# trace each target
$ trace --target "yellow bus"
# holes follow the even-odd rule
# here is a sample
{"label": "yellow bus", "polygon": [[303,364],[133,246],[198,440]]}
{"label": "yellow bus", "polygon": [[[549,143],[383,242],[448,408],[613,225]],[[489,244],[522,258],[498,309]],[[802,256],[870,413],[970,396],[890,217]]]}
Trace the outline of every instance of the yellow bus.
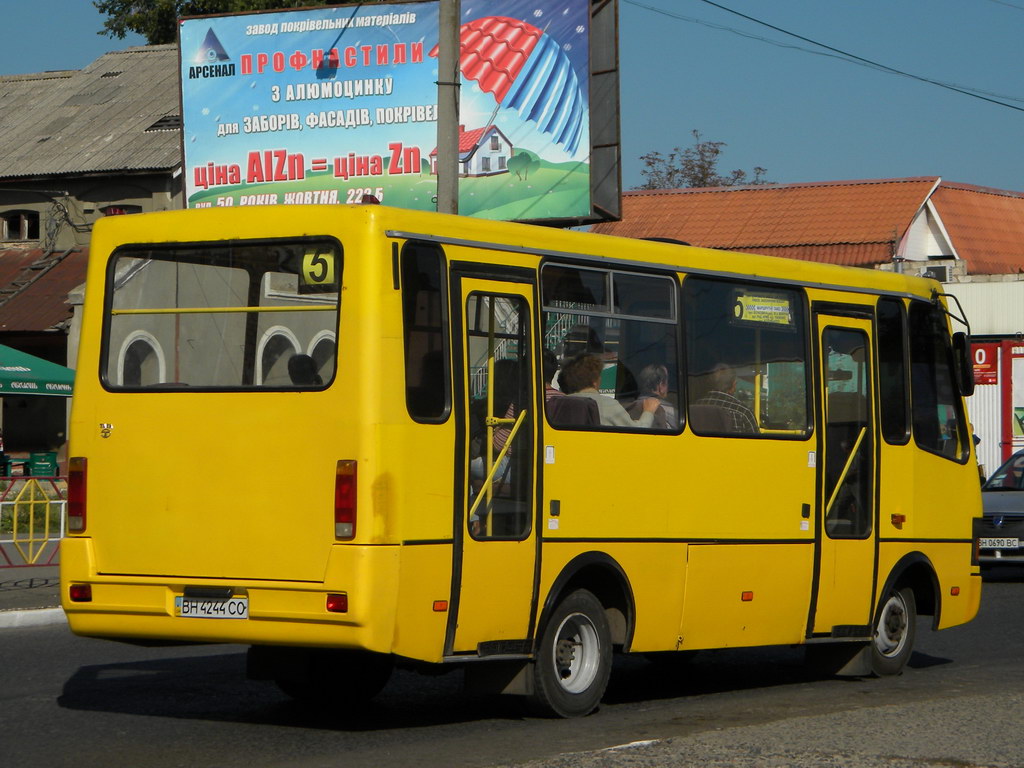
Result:
{"label": "yellow bus", "polygon": [[972,544],[972,519],[981,515],[978,474],[963,401],[971,386],[964,333],[956,333],[938,283],[896,274],[366,205],[346,207],[290,206],[180,211],[102,219],[93,235],[71,421],[68,534],[61,544],[62,604],[75,634],[134,642],[240,643],[249,646],[249,673],[297,697],[344,703],[378,692],[396,663],[460,667],[473,688],[525,695],[542,711],[566,717],[588,714],[603,697],[615,652],[663,655],[700,649],[802,644],[852,675],[898,674],[911,654],[918,614],[940,629],[971,621],[980,603],[981,579]]}

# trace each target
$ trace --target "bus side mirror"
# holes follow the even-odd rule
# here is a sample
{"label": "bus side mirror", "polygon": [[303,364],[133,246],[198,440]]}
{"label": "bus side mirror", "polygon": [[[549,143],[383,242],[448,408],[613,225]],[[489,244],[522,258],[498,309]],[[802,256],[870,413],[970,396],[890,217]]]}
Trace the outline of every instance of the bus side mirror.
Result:
{"label": "bus side mirror", "polygon": [[965,332],[955,332],[952,337],[953,345],[953,359],[955,376],[960,394],[964,397],[969,397],[974,393],[975,385],[973,371],[973,362],[970,343]]}

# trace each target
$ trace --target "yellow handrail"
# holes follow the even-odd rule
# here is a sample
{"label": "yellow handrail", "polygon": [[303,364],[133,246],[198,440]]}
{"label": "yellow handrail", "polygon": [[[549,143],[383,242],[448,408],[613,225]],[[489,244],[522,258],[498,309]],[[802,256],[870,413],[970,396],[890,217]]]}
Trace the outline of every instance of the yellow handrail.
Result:
{"label": "yellow handrail", "polygon": [[334,311],[338,308],[335,304],[327,305],[308,306],[304,305],[292,306],[227,307],[191,308],[153,308],[131,309],[111,309],[111,315],[178,314],[228,313],[279,312]]}
{"label": "yellow handrail", "polygon": [[848,457],[841,474],[836,483],[831,496],[826,506],[826,516],[828,515],[849,472],[851,468],[854,459],[866,433],[866,427],[862,427],[853,447]]}
{"label": "yellow handrail", "polygon": [[[498,455],[491,466],[474,502],[469,511],[469,516],[471,520],[483,499],[490,494],[494,478],[504,458],[507,454],[528,412],[523,409],[515,419],[494,418],[493,421],[500,424],[515,423]],[[490,522],[487,527],[490,528]]]}

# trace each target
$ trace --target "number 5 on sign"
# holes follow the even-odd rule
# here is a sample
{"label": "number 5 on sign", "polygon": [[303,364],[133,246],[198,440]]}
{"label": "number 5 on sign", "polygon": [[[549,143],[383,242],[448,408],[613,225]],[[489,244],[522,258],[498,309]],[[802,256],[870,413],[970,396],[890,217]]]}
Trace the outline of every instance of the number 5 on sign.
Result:
{"label": "number 5 on sign", "polygon": [[302,261],[302,272],[303,282],[308,285],[326,285],[331,284],[335,281],[333,253],[329,250],[313,250],[305,251]]}

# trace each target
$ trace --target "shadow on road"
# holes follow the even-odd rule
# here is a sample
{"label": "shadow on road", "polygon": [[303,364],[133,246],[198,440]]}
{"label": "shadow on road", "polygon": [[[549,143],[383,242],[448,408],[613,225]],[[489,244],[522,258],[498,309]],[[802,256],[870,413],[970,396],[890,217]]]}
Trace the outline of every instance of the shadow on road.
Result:
{"label": "shadow on road", "polygon": [[383,692],[357,709],[315,707],[291,700],[272,683],[245,679],[245,653],[202,655],[81,667],[65,683],[57,704],[68,709],[101,711],[151,716],[349,731],[380,730],[440,725],[489,719],[520,719],[522,714],[513,697],[487,697],[465,694],[462,690],[462,673],[459,669],[443,675],[425,675],[398,669]]}
{"label": "shadow on road", "polygon": [[[57,704],[70,709],[189,719],[354,732],[415,728],[489,720],[519,720],[525,718],[523,703],[518,697],[473,695],[462,691],[463,672],[458,669],[434,676],[399,669],[379,697],[355,709],[314,707],[290,700],[271,683],[246,680],[244,652],[208,654],[80,667],[65,683]],[[831,678],[804,666],[804,650],[798,646],[710,651],[656,659],[638,654],[618,658],[604,702],[610,705],[687,698],[718,693],[798,685]],[[950,660],[917,652],[909,666],[919,669],[945,664]]]}
{"label": "shadow on road", "polygon": [[981,571],[984,582],[1003,583],[1024,583],[1024,566],[1014,565],[1001,565],[997,566],[983,566]]}

